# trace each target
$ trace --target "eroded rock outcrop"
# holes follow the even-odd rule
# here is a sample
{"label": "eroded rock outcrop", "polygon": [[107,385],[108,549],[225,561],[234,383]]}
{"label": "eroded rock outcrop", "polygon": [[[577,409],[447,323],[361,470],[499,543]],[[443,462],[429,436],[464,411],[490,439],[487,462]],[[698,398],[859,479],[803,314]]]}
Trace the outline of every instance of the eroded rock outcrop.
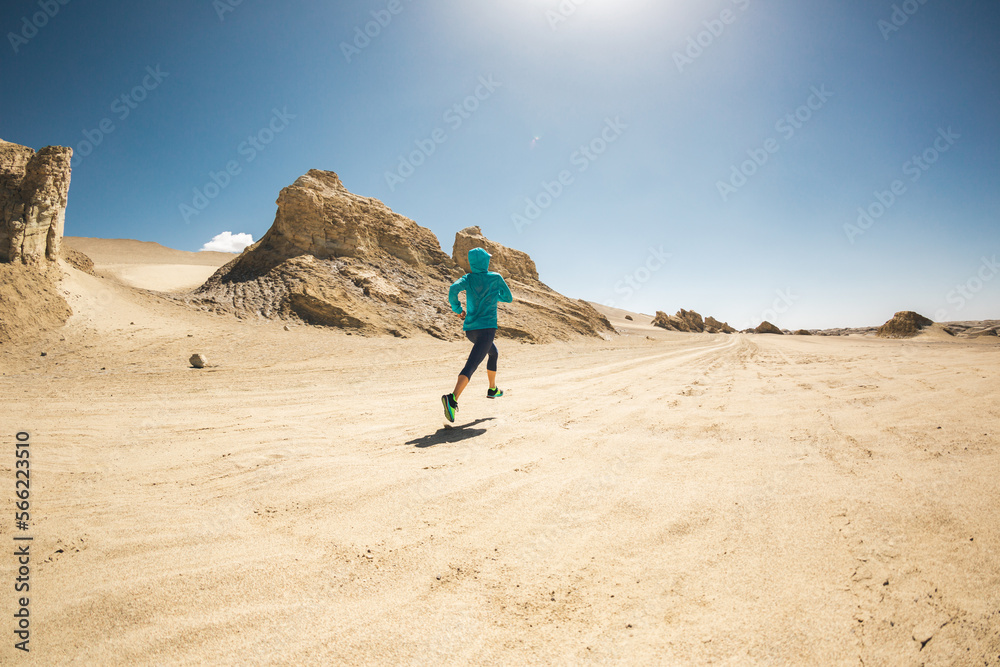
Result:
{"label": "eroded rock outcrop", "polygon": [[706,333],[718,333],[731,334],[737,331],[726,322],[721,322],[710,316],[705,318]]}
{"label": "eroded rock outcrop", "polygon": [[412,220],[394,212],[378,200],[356,195],[348,191],[334,172],[312,170],[281,191],[277,201],[278,209],[273,225],[242,262],[269,263],[307,254],[319,259],[341,258],[364,259],[394,258],[414,267],[438,266],[450,264],[449,257],[441,250],[439,242],[431,231],[418,225]]}
{"label": "eroded rock outcrop", "polygon": [[71,149],[62,147],[46,147],[37,152],[28,147],[0,140],[0,342],[30,340],[65,323],[72,312],[57,288],[61,275],[61,269],[53,262],[60,257],[69,186]]}
{"label": "eroded rock outcrop", "polygon": [[687,311],[682,309],[672,316],[662,311],[657,311],[652,323],[654,325],[668,330],[695,333],[700,333],[704,331],[704,323],[700,314],[693,311]]}
{"label": "eroded rock outcrop", "polygon": [[[447,304],[448,286],[464,272],[458,262],[443,252],[435,235],[410,219],[396,213],[377,200],[349,193],[334,172],[312,170],[281,192],[275,222],[263,238],[215,273],[202,287],[183,299],[203,309],[231,313],[237,316],[296,319],[313,324],[404,336],[422,331],[446,340],[462,337],[461,324]],[[495,256],[490,268],[506,276],[516,301],[502,306],[499,335],[538,342],[582,336],[614,335],[610,323],[587,303],[562,296],[541,283],[529,256],[486,239],[478,228],[468,228],[456,236],[456,249],[484,247]]]}
{"label": "eroded rock outcrop", "polygon": [[498,335],[529,340],[566,339],[575,336],[610,336],[615,334],[615,330],[606,317],[597,312],[589,302],[564,296],[540,281],[535,263],[526,253],[506,247],[483,236],[479,227],[469,227],[457,232],[453,248],[453,259],[456,265],[468,271],[468,251],[474,248],[482,248],[491,254],[490,269],[504,276],[514,296],[514,303],[504,305]]}
{"label": "eroded rock outcrop", "polygon": [[784,332],[776,326],[768,321],[764,321],[754,329],[754,333],[759,334],[763,334],[784,335]]}
{"label": "eroded rock outcrop", "polygon": [[223,267],[187,300],[205,309],[232,313],[241,318],[252,317],[296,319],[309,323],[400,335],[422,330],[446,339],[449,326],[447,303],[429,296],[462,273],[443,251],[433,233],[374,199],[351,194],[333,172],[312,170],[281,191],[275,221],[265,236]]}
{"label": "eroded rock outcrop", "polygon": [[46,147],[37,152],[27,147],[0,140],[0,262],[40,263],[45,260],[56,260],[60,253],[70,181],[72,148],[54,146]]}
{"label": "eroded rock outcrop", "polygon": [[877,329],[876,336],[884,338],[907,338],[915,336],[923,329],[934,324],[932,320],[912,311],[899,311],[890,320]]}
{"label": "eroded rock outcrop", "polygon": [[521,281],[539,281],[539,276],[534,261],[524,252],[508,248],[484,237],[479,227],[474,226],[463,229],[456,234],[452,256],[455,262],[465,271],[469,271],[468,254],[469,250],[479,247],[484,249],[491,254],[490,270],[498,272],[508,278]]}
{"label": "eroded rock outcrop", "polygon": [[658,310],[652,322],[653,325],[669,330],[692,333],[723,333],[730,334],[736,331],[727,323],[719,321],[712,317],[703,318],[699,313],[682,309],[672,316]]}

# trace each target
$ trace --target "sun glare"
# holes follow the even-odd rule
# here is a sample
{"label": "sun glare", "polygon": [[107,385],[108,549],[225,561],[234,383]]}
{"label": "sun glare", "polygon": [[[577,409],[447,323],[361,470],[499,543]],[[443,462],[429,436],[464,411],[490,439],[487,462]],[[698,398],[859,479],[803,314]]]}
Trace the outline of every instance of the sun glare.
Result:
{"label": "sun glare", "polygon": [[575,20],[586,17],[593,19],[609,20],[615,18],[621,18],[632,15],[641,8],[650,5],[650,0],[531,0],[529,1],[542,11],[548,24],[553,30],[557,30],[563,25]]}

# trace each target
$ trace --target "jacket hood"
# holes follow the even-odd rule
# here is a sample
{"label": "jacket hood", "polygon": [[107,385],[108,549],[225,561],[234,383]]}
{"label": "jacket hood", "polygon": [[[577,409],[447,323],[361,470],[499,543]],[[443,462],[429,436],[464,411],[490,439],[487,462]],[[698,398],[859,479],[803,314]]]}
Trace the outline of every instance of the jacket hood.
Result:
{"label": "jacket hood", "polygon": [[484,273],[488,271],[491,255],[485,250],[481,248],[474,248],[469,251],[468,256],[470,268],[472,272],[480,273]]}

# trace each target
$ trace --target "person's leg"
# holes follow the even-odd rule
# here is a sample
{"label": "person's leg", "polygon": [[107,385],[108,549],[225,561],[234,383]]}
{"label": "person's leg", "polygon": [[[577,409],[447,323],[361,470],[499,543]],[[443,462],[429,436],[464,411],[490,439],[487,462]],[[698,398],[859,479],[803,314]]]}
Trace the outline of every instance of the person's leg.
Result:
{"label": "person's leg", "polygon": [[468,385],[471,379],[463,375],[459,375],[453,394],[457,400],[461,395],[464,390]]}
{"label": "person's leg", "polygon": [[494,342],[489,351],[487,365],[487,373],[491,390],[497,388],[496,381],[496,376],[498,368],[498,350]]}
{"label": "person's leg", "polygon": [[491,351],[495,334],[495,329],[466,331],[466,335],[473,343],[473,347],[466,364],[459,376],[455,388],[454,394],[456,401],[469,383],[474,372]]}

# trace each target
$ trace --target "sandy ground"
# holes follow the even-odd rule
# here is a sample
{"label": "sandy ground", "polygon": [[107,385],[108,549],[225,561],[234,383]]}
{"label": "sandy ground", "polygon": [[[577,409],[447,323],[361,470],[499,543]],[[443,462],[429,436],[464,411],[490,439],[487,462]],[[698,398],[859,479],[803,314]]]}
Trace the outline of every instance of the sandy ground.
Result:
{"label": "sandy ground", "polygon": [[[461,401],[459,428],[443,429],[439,396],[449,390],[469,346],[430,339],[368,338],[280,323],[240,323],[222,316],[192,312],[114,281],[70,270],[63,287],[76,315],[50,338],[1,351],[4,534],[12,530],[14,433],[29,430],[32,444],[31,654],[12,649],[11,593],[4,595],[2,664],[531,664],[1000,665],[1000,453],[997,442],[1000,348],[995,341],[691,335],[656,330],[637,318],[618,340],[538,345],[501,342],[500,401],[487,401],[485,372],[477,375]],[[14,579],[14,560],[5,546],[0,571],[4,588]],[[187,367],[191,352],[204,353],[212,366],[201,371]]]}
{"label": "sandy ground", "polygon": [[177,293],[193,290],[201,285],[221,266],[237,256],[236,254],[213,252],[189,252],[168,248],[157,243],[123,239],[101,239],[81,237],[64,237],[64,244],[89,256],[94,263],[95,273],[137,288]]}

